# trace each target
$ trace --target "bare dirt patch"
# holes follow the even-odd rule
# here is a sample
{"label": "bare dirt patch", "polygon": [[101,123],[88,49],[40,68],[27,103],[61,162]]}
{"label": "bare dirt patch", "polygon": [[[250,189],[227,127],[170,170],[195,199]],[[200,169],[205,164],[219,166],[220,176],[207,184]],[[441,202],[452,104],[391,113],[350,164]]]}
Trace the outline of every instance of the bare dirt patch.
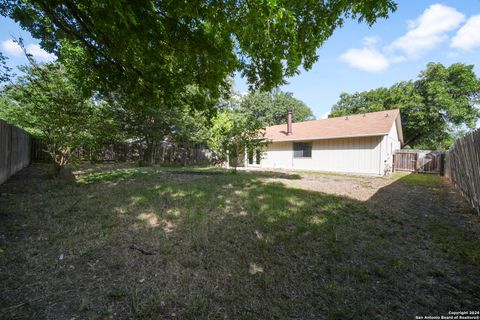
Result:
{"label": "bare dirt patch", "polygon": [[356,200],[365,201],[372,197],[378,190],[390,184],[396,180],[392,177],[379,177],[339,175],[315,173],[300,173],[300,179],[292,179],[270,178],[266,181],[275,182],[279,182],[288,187],[298,188],[306,190],[326,193],[349,197]]}

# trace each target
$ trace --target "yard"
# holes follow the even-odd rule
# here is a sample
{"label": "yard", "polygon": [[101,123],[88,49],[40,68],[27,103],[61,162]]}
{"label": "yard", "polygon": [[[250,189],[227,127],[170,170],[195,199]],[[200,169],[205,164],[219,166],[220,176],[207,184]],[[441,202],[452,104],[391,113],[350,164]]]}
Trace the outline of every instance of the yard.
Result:
{"label": "yard", "polygon": [[61,319],[109,318],[214,319],[414,319],[415,315],[445,315],[448,311],[477,310],[480,303],[480,218],[465,205],[447,182],[436,176],[398,175],[387,178],[361,177],[298,172],[241,172],[234,174],[216,169],[141,168],[123,165],[80,166],[71,180],[48,179],[44,174],[45,166],[36,164],[22,171],[0,187],[0,316],[7,319],[36,318]]}

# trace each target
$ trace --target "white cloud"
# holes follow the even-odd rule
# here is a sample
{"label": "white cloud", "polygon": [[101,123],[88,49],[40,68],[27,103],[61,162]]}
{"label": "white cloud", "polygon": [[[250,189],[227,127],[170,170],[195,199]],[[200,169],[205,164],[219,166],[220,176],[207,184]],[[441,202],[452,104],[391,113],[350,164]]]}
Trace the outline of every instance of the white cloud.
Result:
{"label": "white cloud", "polygon": [[363,45],[367,47],[374,47],[377,43],[379,39],[377,36],[368,36],[363,38]]}
{"label": "white cloud", "polygon": [[[369,72],[381,72],[389,68],[391,64],[404,62],[405,61],[418,58],[441,43],[447,41],[451,32],[458,29],[466,17],[454,8],[439,4],[433,4],[424,10],[424,12],[415,20],[411,20],[407,21],[409,31],[386,46],[378,50],[377,47],[380,40],[376,35],[362,38],[362,48],[352,48],[343,53],[339,58],[346,62],[352,67]],[[460,29],[452,40],[451,47],[468,50],[480,45],[480,14],[470,18],[464,26]]]}
{"label": "white cloud", "polygon": [[11,39],[7,39],[9,40],[6,40],[1,43],[2,49],[7,55],[14,56],[18,56],[22,54],[22,50],[20,46],[15,42]]}
{"label": "white cloud", "polygon": [[28,53],[33,55],[36,58],[46,61],[52,61],[56,59],[56,55],[47,52],[41,48],[38,44],[30,44],[26,46],[26,49]]}
{"label": "white cloud", "polygon": [[[28,44],[25,48],[28,53],[32,55],[37,59],[44,61],[52,61],[56,59],[55,55],[47,52],[41,48],[38,44]],[[11,39],[9,39],[2,42],[1,45],[4,52],[8,55],[12,57],[17,57],[23,55],[23,51],[20,45]]]}
{"label": "white cloud", "polygon": [[375,73],[376,72],[381,72],[385,70],[389,67],[389,62],[387,58],[379,51],[373,48],[365,47],[361,49],[350,49],[348,50],[340,56],[340,59],[348,63],[352,67],[369,72]]}
{"label": "white cloud", "polygon": [[475,15],[468,19],[468,21],[458,30],[456,34],[452,39],[451,43],[451,47],[466,50],[470,50],[480,45],[480,15]]}
{"label": "white cloud", "polygon": [[408,22],[409,31],[404,35],[394,40],[388,48],[390,50],[402,50],[409,58],[415,58],[423,54],[448,39],[448,32],[456,29],[464,21],[465,16],[454,8],[438,4],[434,4],[427,8],[417,20]]}

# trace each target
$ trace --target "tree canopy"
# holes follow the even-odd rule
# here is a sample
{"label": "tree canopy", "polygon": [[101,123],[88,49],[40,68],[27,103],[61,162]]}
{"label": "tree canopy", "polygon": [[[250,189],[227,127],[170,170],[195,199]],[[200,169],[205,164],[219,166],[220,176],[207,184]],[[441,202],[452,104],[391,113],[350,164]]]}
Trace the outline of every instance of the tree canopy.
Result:
{"label": "tree canopy", "polygon": [[6,63],[6,58],[0,51],[0,84],[9,80],[11,68],[8,67]]}
{"label": "tree canopy", "polygon": [[203,0],[189,1],[161,1],[157,0],[121,1],[112,0],[102,1],[82,0],[46,1],[42,0],[24,1],[0,0],[0,13],[13,19],[39,39],[43,48],[62,57],[62,47],[67,43],[84,49],[85,66],[98,73],[99,79],[112,85],[120,78],[131,78],[165,92],[173,91],[193,83],[216,94],[220,85],[235,71],[241,71],[253,87],[270,89],[284,82],[284,78],[295,75],[300,67],[310,69],[318,57],[316,51],[348,17],[372,25],[378,18],[386,18],[397,6],[392,0],[368,1],[248,1],[244,0],[210,1]]}
{"label": "tree canopy", "polygon": [[268,126],[286,123],[286,115],[288,110],[293,110],[293,121],[298,122],[315,119],[311,109],[301,101],[293,97],[293,93],[284,92],[277,90],[270,92],[251,92],[243,98],[240,104],[240,111],[246,115],[259,120],[264,126]]}
{"label": "tree canopy", "polygon": [[446,67],[439,63],[429,63],[425,70],[421,71],[417,80],[406,81],[397,83],[389,88],[379,88],[364,92],[357,92],[352,94],[342,93],[338,102],[332,108],[331,117],[400,108],[401,113],[405,142],[408,146],[435,149],[444,149],[449,147],[453,140],[455,134],[463,128],[471,129],[475,128],[476,121],[480,118],[479,102],[480,94],[480,82],[473,70],[473,65],[467,65],[459,63]]}

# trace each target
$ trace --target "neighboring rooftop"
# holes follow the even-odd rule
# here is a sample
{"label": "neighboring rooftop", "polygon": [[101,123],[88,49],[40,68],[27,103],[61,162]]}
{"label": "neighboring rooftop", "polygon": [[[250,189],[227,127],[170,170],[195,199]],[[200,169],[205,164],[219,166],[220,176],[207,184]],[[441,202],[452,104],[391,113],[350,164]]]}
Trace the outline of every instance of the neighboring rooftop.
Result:
{"label": "neighboring rooftop", "polygon": [[[325,119],[301,122],[292,124],[292,134],[287,136],[287,124],[271,126],[265,129],[265,138],[274,142],[287,141],[330,139],[352,137],[375,136],[385,135],[389,133],[394,122],[398,119],[397,126],[400,126],[399,111],[398,109],[391,110],[330,118]],[[401,130],[398,135],[401,137]]]}

